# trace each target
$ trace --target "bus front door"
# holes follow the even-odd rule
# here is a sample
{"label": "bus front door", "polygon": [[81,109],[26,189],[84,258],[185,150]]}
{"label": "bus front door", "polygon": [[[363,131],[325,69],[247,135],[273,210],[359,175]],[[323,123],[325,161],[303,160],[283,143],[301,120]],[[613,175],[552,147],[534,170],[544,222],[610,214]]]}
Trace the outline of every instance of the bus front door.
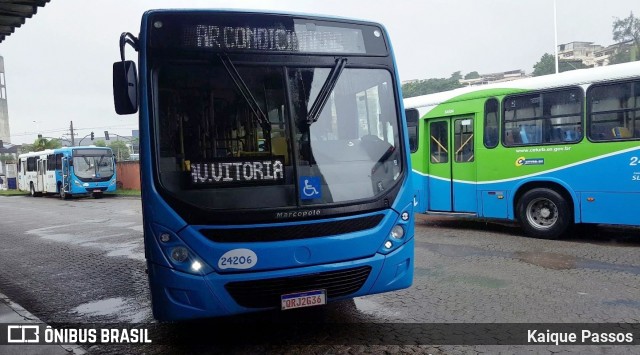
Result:
{"label": "bus front door", "polygon": [[62,160],[62,178],[61,190],[60,192],[62,197],[65,193],[69,193],[70,191],[69,161],[69,157],[63,157]]}
{"label": "bus front door", "polygon": [[37,160],[37,168],[36,185],[34,188],[36,192],[46,192],[45,185],[45,179],[46,171],[45,173],[46,164],[46,160]]}
{"label": "bus front door", "polygon": [[467,115],[433,120],[429,121],[429,153],[428,168],[429,174],[428,211],[477,213],[476,178],[476,172],[474,138],[474,117]]}

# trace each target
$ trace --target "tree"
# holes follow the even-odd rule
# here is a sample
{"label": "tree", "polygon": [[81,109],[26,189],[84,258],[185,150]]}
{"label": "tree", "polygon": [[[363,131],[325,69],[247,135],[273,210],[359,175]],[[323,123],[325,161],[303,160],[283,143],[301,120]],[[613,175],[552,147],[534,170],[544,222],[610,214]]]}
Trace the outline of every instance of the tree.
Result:
{"label": "tree", "polygon": [[562,58],[559,62],[559,72],[571,71],[572,70],[588,68],[582,61],[578,59],[568,60],[562,60]]}
{"label": "tree", "polygon": [[610,56],[608,60],[608,64],[611,65],[625,63],[630,62],[633,54],[632,53],[632,48],[628,47],[624,48],[625,47],[619,47],[617,51],[614,54]]}
{"label": "tree", "polygon": [[33,152],[34,150],[34,146],[31,144],[22,144],[19,149],[20,149],[20,153],[24,153]]}
{"label": "tree", "polygon": [[124,141],[112,141],[109,145],[118,160],[125,160],[129,158],[130,156],[129,149],[127,145]]}
{"label": "tree", "polygon": [[[539,76],[544,75],[551,74],[555,73],[555,56],[546,52],[541,58],[539,62],[534,65],[533,76]],[[558,68],[559,72],[563,72],[578,69],[588,68],[582,61],[578,60],[560,60],[558,64]]]}
{"label": "tree", "polygon": [[11,154],[0,153],[0,162],[6,163],[9,162],[13,162],[15,159],[15,157]]}
{"label": "tree", "polygon": [[56,149],[62,147],[62,145],[59,139],[55,139],[53,138],[49,139],[40,137],[36,139],[32,145],[27,145],[30,150],[28,151],[42,151],[48,149]]}
{"label": "tree", "polygon": [[479,73],[476,70],[465,75],[464,78],[465,80],[472,79],[476,79],[481,77]]}
{"label": "tree", "polygon": [[105,147],[107,146],[105,140],[101,139],[94,141],[94,145],[98,147]]}
{"label": "tree", "polygon": [[462,77],[459,71],[452,73],[451,78],[435,78],[423,80],[420,80],[402,85],[403,94],[403,98],[406,98],[423,95],[450,90],[462,87],[459,81]]}
{"label": "tree", "polygon": [[[632,11],[628,17],[623,19],[615,18],[612,31],[614,41],[619,44],[628,42],[632,42],[632,48],[626,53],[628,56],[626,61],[634,61],[639,60],[640,48],[640,19],[634,16]],[[614,56],[613,60],[619,63],[625,59],[624,54],[619,55],[621,56]]]}
{"label": "tree", "polygon": [[555,57],[548,53],[544,53],[541,58],[540,61],[535,64],[534,63],[532,75],[535,76],[539,76],[544,75],[551,74],[555,73]]}

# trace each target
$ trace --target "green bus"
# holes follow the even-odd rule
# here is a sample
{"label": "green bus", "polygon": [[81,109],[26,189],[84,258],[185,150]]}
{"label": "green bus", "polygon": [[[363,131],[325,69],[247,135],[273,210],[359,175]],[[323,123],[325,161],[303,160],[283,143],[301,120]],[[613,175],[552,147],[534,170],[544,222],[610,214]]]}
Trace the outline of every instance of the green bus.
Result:
{"label": "green bus", "polygon": [[638,226],[640,207],[640,61],[486,85],[465,87],[451,91],[404,99],[408,122],[416,198],[414,204],[420,213],[490,219],[518,221],[527,236],[554,239],[562,236],[572,225],[582,223],[612,224]]}

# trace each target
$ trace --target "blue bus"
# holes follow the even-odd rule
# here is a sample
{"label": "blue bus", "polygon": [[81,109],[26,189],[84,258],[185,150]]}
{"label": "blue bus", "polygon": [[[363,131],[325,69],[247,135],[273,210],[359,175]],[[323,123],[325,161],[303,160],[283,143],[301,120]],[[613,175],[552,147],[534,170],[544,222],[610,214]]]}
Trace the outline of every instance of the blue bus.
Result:
{"label": "blue bus", "polygon": [[115,160],[111,148],[90,146],[92,147],[67,147],[27,153],[19,155],[17,168],[18,174],[18,190],[29,192],[33,197],[49,194],[59,194],[61,199],[67,199],[74,195],[91,195],[95,198],[100,198],[104,192],[116,192],[116,173]]}
{"label": "blue bus", "polygon": [[[117,114],[139,113],[141,173],[145,247],[154,318],[161,320],[179,320],[229,315],[268,309],[288,309],[321,305],[336,300],[406,288],[413,283],[413,194],[407,137],[398,76],[388,36],[381,25],[367,22],[293,14],[206,10],[152,10],[143,14],[139,38],[124,32],[120,39],[121,61],[114,63],[114,101]],[[139,77],[134,61],[125,60],[125,48],[128,43],[138,52]]]}

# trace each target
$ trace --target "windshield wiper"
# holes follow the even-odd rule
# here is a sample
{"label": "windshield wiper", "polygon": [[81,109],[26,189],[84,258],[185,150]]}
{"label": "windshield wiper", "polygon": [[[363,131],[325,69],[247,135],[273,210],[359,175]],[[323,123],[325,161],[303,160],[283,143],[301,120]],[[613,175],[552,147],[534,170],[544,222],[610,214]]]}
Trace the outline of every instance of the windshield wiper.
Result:
{"label": "windshield wiper", "polygon": [[307,124],[310,125],[318,120],[319,116],[327,102],[345,66],[346,66],[347,58],[343,57],[336,59],[336,63],[329,74],[322,87],[316,99],[308,113],[307,118]]}
{"label": "windshield wiper", "polygon": [[254,114],[259,124],[263,130],[270,132],[271,126],[267,117],[260,107],[256,100],[229,57],[225,54],[218,54],[219,57],[223,65]]}

